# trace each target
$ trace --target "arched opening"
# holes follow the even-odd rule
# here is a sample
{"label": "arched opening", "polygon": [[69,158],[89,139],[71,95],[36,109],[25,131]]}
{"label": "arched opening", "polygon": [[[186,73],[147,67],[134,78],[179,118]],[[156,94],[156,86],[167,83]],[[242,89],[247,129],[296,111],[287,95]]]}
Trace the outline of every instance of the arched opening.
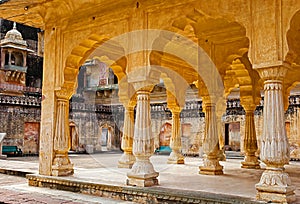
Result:
{"label": "arched opening", "polygon": [[81,151],[79,149],[79,139],[78,128],[76,124],[72,121],[71,120],[69,124],[70,132],[70,141],[71,139],[70,144],[71,144],[70,147],[70,151],[74,151],[77,152]]}
{"label": "arched opening", "polygon": [[101,140],[101,151],[106,151],[115,150],[116,148],[116,144],[114,143],[115,139],[114,128],[112,126],[105,124],[105,125],[100,127],[100,131],[101,137],[100,142]]}

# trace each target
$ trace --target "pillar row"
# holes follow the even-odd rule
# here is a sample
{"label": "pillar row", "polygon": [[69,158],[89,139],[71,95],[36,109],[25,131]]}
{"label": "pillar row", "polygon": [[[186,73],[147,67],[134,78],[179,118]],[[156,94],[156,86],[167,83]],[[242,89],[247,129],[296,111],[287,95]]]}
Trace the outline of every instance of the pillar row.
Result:
{"label": "pillar row", "polygon": [[150,90],[138,90],[137,93],[137,98],[136,117],[134,130],[133,149],[133,154],[136,158],[136,162],[133,165],[131,171],[127,173],[127,185],[140,186],[144,187],[149,186],[157,185],[158,183],[157,176],[158,178],[159,173],[155,171],[153,165],[150,161],[150,157],[154,154],[154,138],[152,135],[151,125],[150,104]]}

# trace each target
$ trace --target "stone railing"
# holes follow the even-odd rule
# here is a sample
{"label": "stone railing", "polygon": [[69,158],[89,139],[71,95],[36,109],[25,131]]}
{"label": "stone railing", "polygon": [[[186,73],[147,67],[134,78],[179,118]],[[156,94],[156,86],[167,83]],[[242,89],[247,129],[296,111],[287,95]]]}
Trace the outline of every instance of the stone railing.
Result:
{"label": "stone railing", "polygon": [[41,97],[29,96],[14,96],[0,95],[0,104],[18,105],[31,106],[41,106]]}
{"label": "stone railing", "polygon": [[88,104],[80,102],[70,102],[70,111],[81,111],[98,112],[102,112],[111,113],[112,111],[112,106],[103,105],[97,104]]}
{"label": "stone railing", "polygon": [[41,88],[32,87],[28,87],[20,85],[12,84],[0,84],[0,93],[1,91],[8,92],[12,92],[27,93],[25,92],[30,93],[28,92],[33,93],[37,93],[41,94],[42,91]]}

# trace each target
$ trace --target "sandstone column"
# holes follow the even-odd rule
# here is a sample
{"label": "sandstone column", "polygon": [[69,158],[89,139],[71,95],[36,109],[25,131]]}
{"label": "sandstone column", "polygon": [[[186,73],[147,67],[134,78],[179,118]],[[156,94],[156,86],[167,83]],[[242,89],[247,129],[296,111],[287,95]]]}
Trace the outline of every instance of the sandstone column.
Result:
{"label": "sandstone column", "polygon": [[1,68],[4,68],[5,64],[5,57],[6,53],[2,48],[1,51]]}
{"label": "sandstone column", "polygon": [[122,140],[121,147],[124,152],[118,162],[118,167],[121,168],[131,168],[135,161],[135,157],[133,156],[132,149],[133,144],[134,126],[134,110],[135,104],[125,106],[124,124],[123,131],[123,135]]}
{"label": "sandstone column", "polygon": [[71,95],[67,92],[70,92],[63,87],[62,90],[56,91],[56,98],[57,108],[55,124],[54,141],[54,156],[52,168],[52,176],[63,176],[72,175],[74,171],[73,166],[70,161],[68,155],[68,151],[70,148],[70,144],[69,121],[69,99]]}
{"label": "sandstone column", "polygon": [[167,163],[172,164],[184,164],[184,158],[180,151],[181,151],[181,131],[180,116],[181,108],[177,106],[178,107],[169,107],[172,113],[172,134],[170,142],[170,146],[172,150]]}
{"label": "sandstone column", "polygon": [[255,154],[258,148],[257,143],[255,127],[254,118],[254,112],[256,107],[253,103],[253,105],[249,104],[244,104],[243,106],[246,113],[245,120],[245,131],[244,144],[245,158],[243,162],[242,163],[242,168],[259,169],[260,167],[258,159],[256,155]]}
{"label": "sandstone column", "polygon": [[263,162],[267,165],[266,169],[263,173],[259,183],[256,186],[258,200],[262,200],[283,203],[291,202],[295,200],[294,188],[291,184],[289,176],[284,170],[284,165],[289,163],[289,143],[286,134],[284,113],[283,92],[282,88],[283,84],[283,78],[286,74],[287,68],[283,66],[277,66],[270,68],[262,68],[258,69],[262,79],[264,80],[264,120],[263,133],[261,139],[261,150],[260,157]]}
{"label": "sandstone column", "polygon": [[200,171],[199,173],[202,174],[215,175],[219,175],[223,174],[223,168],[219,163],[218,155],[219,151],[219,142],[217,126],[216,113],[216,104],[212,103],[207,99],[203,96],[203,100],[205,115],[205,134],[203,142],[204,161],[203,160],[204,165],[199,167]]}
{"label": "sandstone column", "polygon": [[8,65],[11,65],[11,59],[12,51],[10,50],[8,50],[9,57],[8,58]]}
{"label": "sandstone column", "polygon": [[226,111],[226,101],[221,100],[217,102],[218,106],[216,106],[217,111],[216,109],[217,130],[219,141],[219,146],[218,157],[219,161],[226,161],[225,147],[224,149],[225,143],[223,133],[226,130],[223,130],[222,117],[222,116]]}
{"label": "sandstone column", "polygon": [[127,175],[128,179],[127,180],[127,185],[140,186],[144,187],[149,186],[157,185],[158,183],[157,176],[158,178],[159,173],[155,171],[153,166],[149,159],[154,152],[154,138],[152,137],[150,107],[150,90],[146,88],[142,88],[137,91],[137,98],[136,117],[134,130],[133,153],[136,158],[136,161],[132,167],[131,171]]}

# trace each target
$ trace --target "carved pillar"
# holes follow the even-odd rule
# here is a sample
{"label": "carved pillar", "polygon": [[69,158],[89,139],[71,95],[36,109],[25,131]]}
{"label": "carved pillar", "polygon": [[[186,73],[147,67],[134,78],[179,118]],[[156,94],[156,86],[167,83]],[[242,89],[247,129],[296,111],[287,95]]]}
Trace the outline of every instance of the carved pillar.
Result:
{"label": "carved pillar", "polygon": [[205,114],[205,134],[203,142],[203,152],[205,153],[203,162],[203,166],[199,166],[200,172],[198,173],[202,174],[215,175],[219,175],[223,174],[223,168],[219,163],[218,155],[219,151],[219,142],[217,126],[216,113],[216,106],[214,103],[206,102],[203,99],[204,104]]}
{"label": "carved pillar", "polygon": [[9,56],[8,61],[8,65],[11,65],[11,56],[12,52],[9,50],[8,52]]}
{"label": "carved pillar", "polygon": [[127,180],[127,185],[140,186],[144,187],[149,186],[157,185],[158,183],[157,176],[158,178],[159,173],[155,171],[153,166],[151,162],[150,163],[150,158],[154,151],[154,138],[152,137],[150,107],[150,91],[145,89],[137,91],[137,99],[136,116],[134,134],[133,149],[133,153],[136,158],[136,161],[132,167],[131,171],[127,175],[128,179]]}
{"label": "carved pillar", "polygon": [[3,48],[1,48],[1,68],[4,68],[5,64],[5,58],[6,50],[5,52]]}
{"label": "carved pillar", "polygon": [[179,107],[170,107],[170,109],[172,112],[172,134],[170,144],[172,151],[168,159],[168,162],[166,163],[173,164],[184,164],[184,158],[180,151],[181,151],[181,131],[180,116],[181,108]]}
{"label": "carved pillar", "polygon": [[255,105],[243,105],[244,109],[246,113],[245,120],[245,129],[244,144],[245,158],[243,162],[241,162],[242,164],[242,168],[257,169],[261,168],[260,167],[259,162],[257,157],[255,154],[258,148],[257,143],[254,118]]}
{"label": "carved pillar", "polygon": [[27,57],[26,52],[22,52],[23,58],[23,67],[26,67],[27,61]]}
{"label": "carved pillar", "polygon": [[226,110],[226,101],[222,101],[224,100],[218,102],[219,107],[216,107],[217,111],[216,110],[217,130],[219,141],[219,146],[218,157],[219,161],[226,161],[225,147],[224,149],[225,143],[223,133],[225,130],[223,132],[222,116],[223,114]]}
{"label": "carved pillar", "polygon": [[124,152],[118,162],[118,167],[121,168],[131,168],[135,161],[135,158],[132,152],[133,141],[134,129],[134,105],[129,105],[125,106],[124,124],[123,131],[123,135],[122,140],[121,147]]}
{"label": "carved pillar", "polygon": [[283,203],[291,202],[295,200],[295,196],[294,192],[295,188],[291,186],[291,182],[288,174],[284,172],[284,165],[289,163],[289,143],[286,134],[284,113],[283,92],[282,88],[283,84],[283,77],[285,76],[287,69],[282,66],[272,68],[258,69],[262,79],[264,80],[264,120],[263,133],[261,139],[261,148],[260,159],[267,165],[266,169],[263,173],[259,183],[256,185],[257,195],[257,199],[260,200]]}
{"label": "carved pillar", "polygon": [[70,144],[69,121],[69,96],[64,88],[61,90],[56,92],[56,98],[57,108],[55,124],[54,141],[54,156],[52,168],[52,176],[63,176],[72,175],[74,172],[73,165],[70,161],[68,156],[68,152],[70,148]]}

